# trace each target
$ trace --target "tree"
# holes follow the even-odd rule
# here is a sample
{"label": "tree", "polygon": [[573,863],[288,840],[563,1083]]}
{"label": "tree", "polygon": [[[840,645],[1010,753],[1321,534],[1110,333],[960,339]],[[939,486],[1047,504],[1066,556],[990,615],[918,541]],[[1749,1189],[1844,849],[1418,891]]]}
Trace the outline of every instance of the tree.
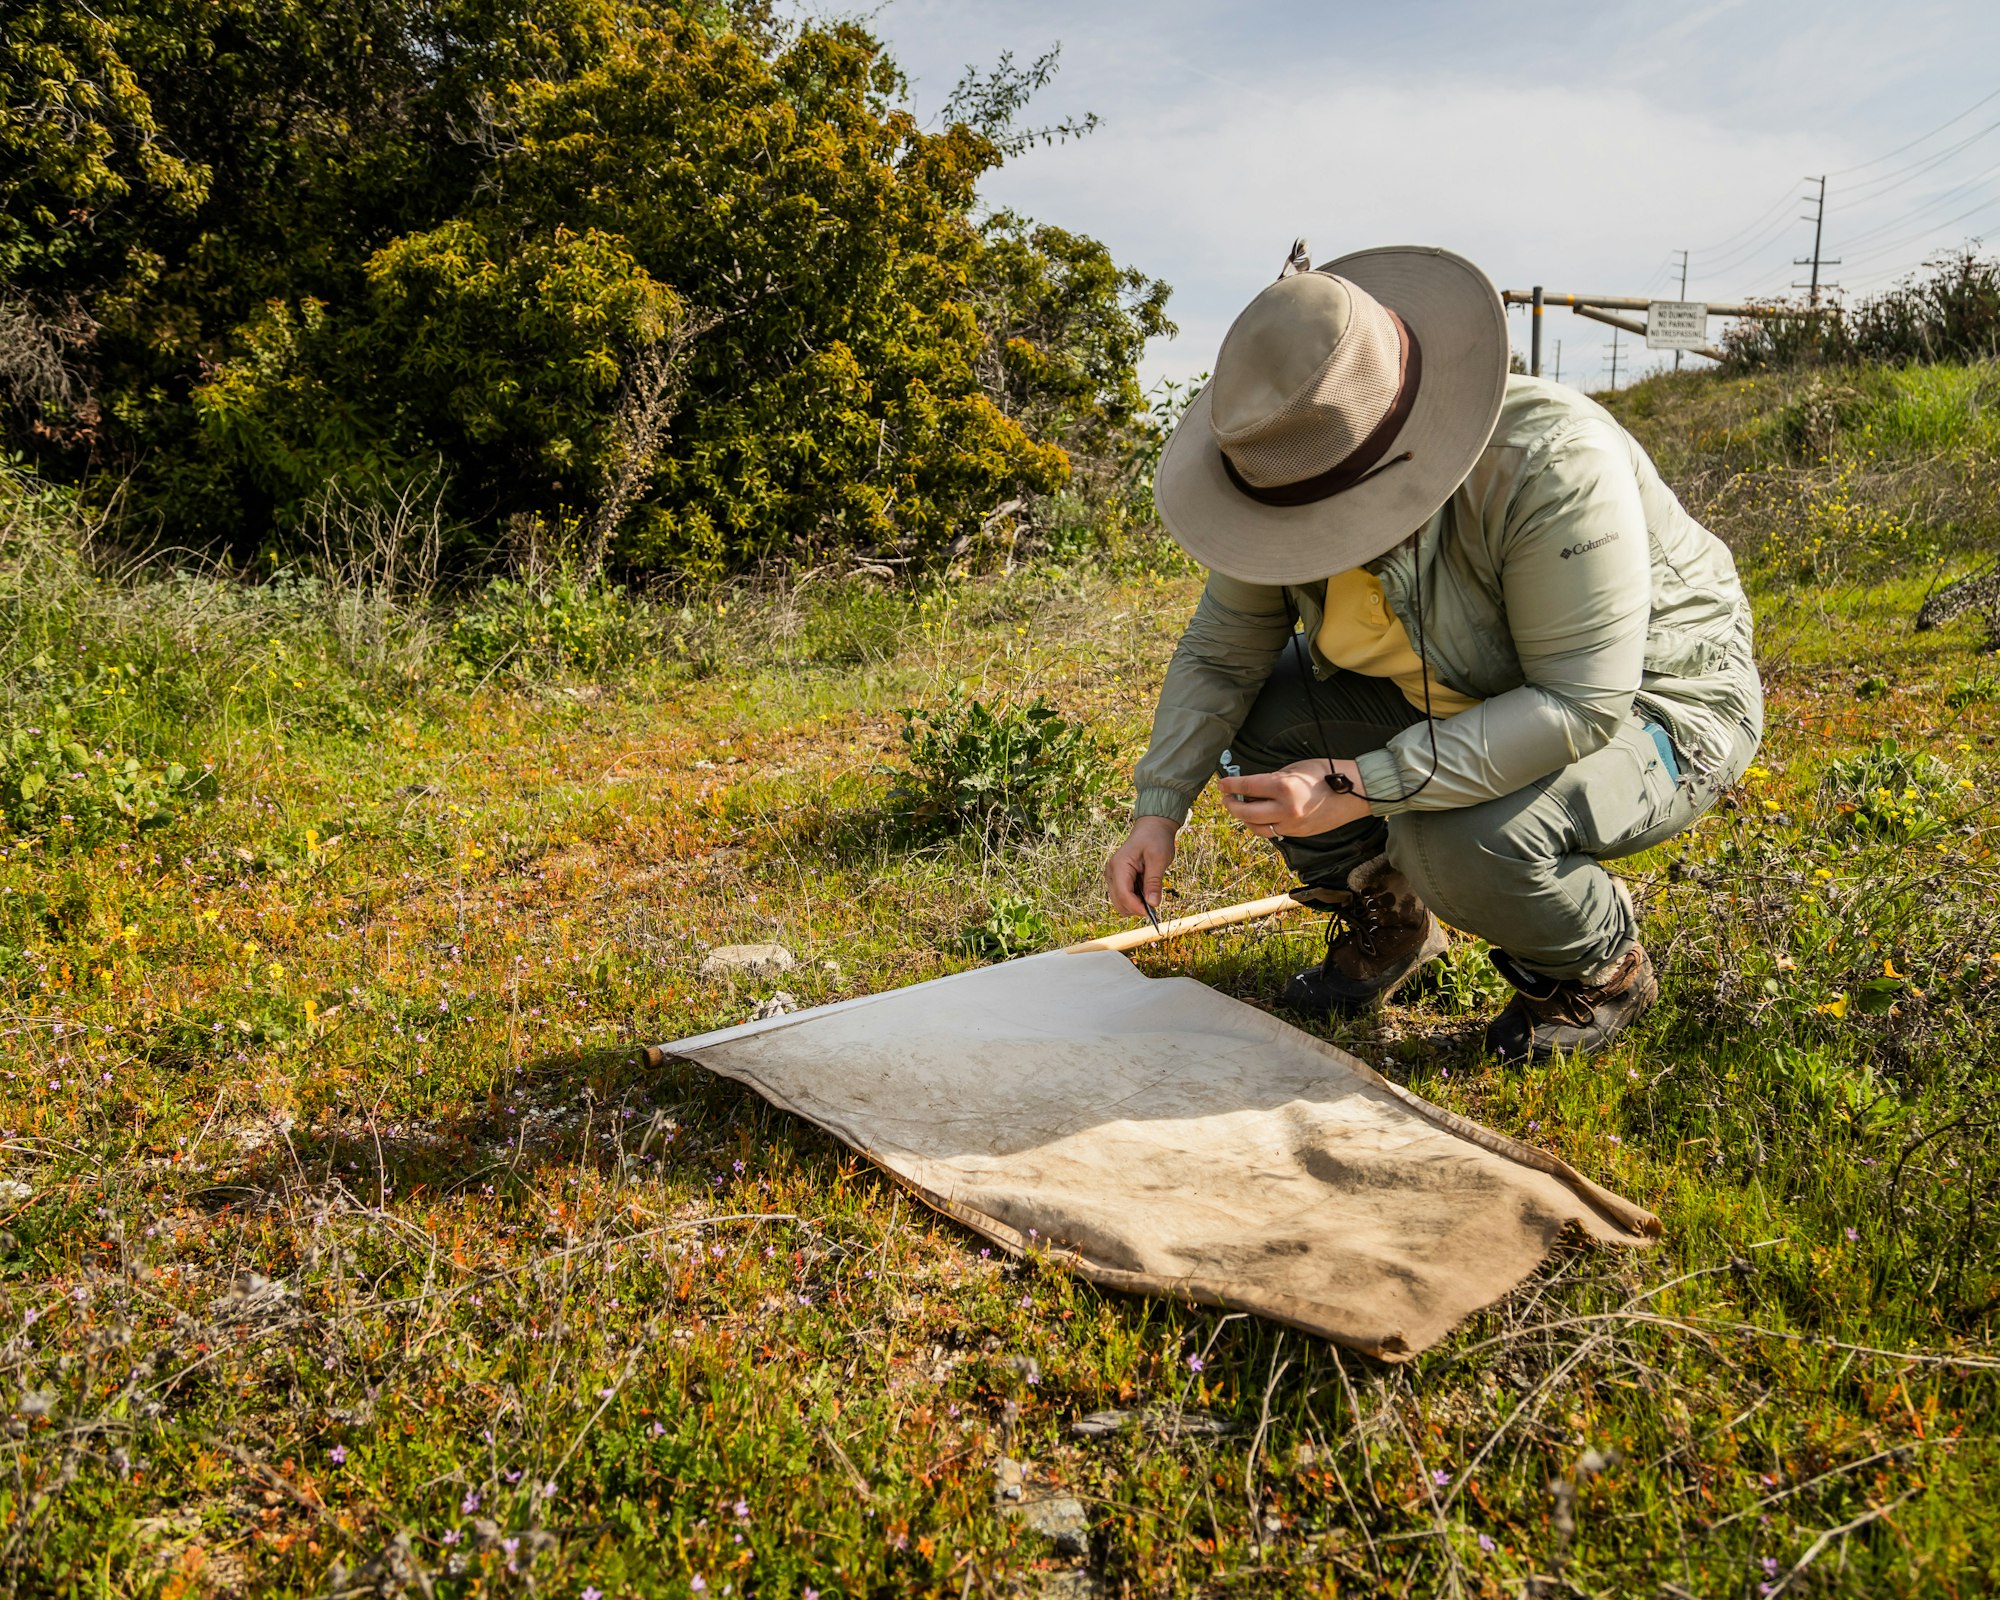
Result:
{"label": "tree", "polygon": [[40,436],[84,440],[96,418],[73,371],[76,353],[94,336],[100,317],[113,315],[156,282],[164,262],[148,238],[165,221],[191,213],[205,195],[205,174],[167,149],[146,93],[121,55],[114,26],[83,7],[35,0],[11,8],[0,35],[0,389],[13,403],[18,417]]}
{"label": "tree", "polygon": [[631,569],[706,571],[844,546],[917,555],[944,547],[1008,494],[1055,489],[1071,471],[1065,445],[1088,449],[1135,409],[1130,366],[1146,333],[1163,329],[1164,288],[1118,269],[1092,240],[1015,223],[983,232],[972,220],[977,180],[1003,158],[1022,97],[1006,62],[972,115],[926,133],[902,104],[903,81],[874,38],[853,24],[778,28],[763,4],[694,6],[622,0],[129,0],[108,33],[160,140],[207,186],[179,210],[156,206],[143,242],[162,268],[100,325],[88,373],[106,403],[112,464],[133,474],[133,501],[178,539],[282,545],[322,487],[438,478],[465,558],[496,547],[503,528],[527,518]]}
{"label": "tree", "polygon": [[1146,413],[1146,399],[1137,382],[1136,367],[1147,339],[1176,332],[1166,315],[1169,287],[1135,270],[1119,267],[1101,242],[1049,225],[1037,225],[1004,211],[987,221],[974,295],[986,341],[978,364],[982,385],[1002,411],[1038,437],[1060,439],[1071,453],[1106,461],[1125,452]]}

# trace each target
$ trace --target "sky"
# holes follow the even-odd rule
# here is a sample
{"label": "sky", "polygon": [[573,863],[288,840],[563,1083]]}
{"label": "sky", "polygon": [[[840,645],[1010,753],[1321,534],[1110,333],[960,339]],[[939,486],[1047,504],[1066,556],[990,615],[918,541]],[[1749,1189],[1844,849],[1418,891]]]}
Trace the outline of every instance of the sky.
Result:
{"label": "sky", "polygon": [[[2000,234],[2000,5],[1990,0],[1857,4],[1850,0],[1719,0],[1676,7],[1625,0],[1549,0],[1530,8],[1441,0],[882,0],[865,16],[909,77],[919,117],[934,117],[967,65],[989,68],[1008,49],[1021,63],[1060,43],[1061,71],[1024,120],[1039,125],[1090,112],[1101,122],[1086,138],[1022,154],[983,183],[982,201],[1102,239],[1121,261],[1171,283],[1178,335],[1148,348],[1147,382],[1205,373],[1234,314],[1277,273],[1293,236],[1306,236],[1315,262],[1378,244],[1449,246],[1479,263],[1501,288],[1679,298],[1678,250],[1690,251],[1687,298],[1719,303],[1788,291],[1812,245],[1810,179],[1828,174],[1823,276],[1858,294],[1887,286],[1933,251]],[[1608,383],[1611,329],[1553,310],[1545,316],[1544,368],[1587,389]],[[1618,378],[1668,360],[1622,337]],[[1528,345],[1526,312],[1510,317],[1518,349]]]}

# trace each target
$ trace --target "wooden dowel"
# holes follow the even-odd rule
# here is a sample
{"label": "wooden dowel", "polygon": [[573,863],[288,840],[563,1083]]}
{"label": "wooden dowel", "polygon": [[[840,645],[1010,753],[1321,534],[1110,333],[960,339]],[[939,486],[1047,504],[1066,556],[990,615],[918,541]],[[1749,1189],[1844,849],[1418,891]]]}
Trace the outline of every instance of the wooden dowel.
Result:
{"label": "wooden dowel", "polygon": [[1184,934],[1193,934],[1263,918],[1300,907],[1289,894],[1281,894],[1162,922],[1157,930],[1146,925],[1064,947],[1066,953],[1101,951],[1125,951]]}

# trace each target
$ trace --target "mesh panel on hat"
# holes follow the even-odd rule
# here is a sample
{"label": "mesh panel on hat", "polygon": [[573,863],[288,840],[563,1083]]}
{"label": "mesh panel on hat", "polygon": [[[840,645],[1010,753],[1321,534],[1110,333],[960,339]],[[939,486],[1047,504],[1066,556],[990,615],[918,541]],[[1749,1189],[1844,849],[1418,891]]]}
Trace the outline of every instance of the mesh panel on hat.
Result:
{"label": "mesh panel on hat", "polygon": [[1395,400],[1400,378],[1400,340],[1392,319],[1380,303],[1356,286],[1348,285],[1354,309],[1346,332],[1318,370],[1280,410],[1255,423],[1230,432],[1216,431],[1217,442],[1246,481],[1261,488],[1290,484],[1329,470],[1345,459],[1381,420]]}

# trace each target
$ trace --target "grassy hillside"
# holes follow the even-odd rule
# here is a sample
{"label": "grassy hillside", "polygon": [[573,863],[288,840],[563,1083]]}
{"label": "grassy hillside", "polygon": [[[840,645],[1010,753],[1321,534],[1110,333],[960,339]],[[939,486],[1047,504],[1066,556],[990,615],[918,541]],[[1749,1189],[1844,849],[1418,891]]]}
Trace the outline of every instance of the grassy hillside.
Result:
{"label": "grassy hillside", "polygon": [[[1993,856],[2000,679],[1976,619],[1919,635],[1909,622],[1926,589],[2000,547],[1993,368],[1792,378],[1654,380],[1615,399],[1696,509],[1732,540],[1757,591],[1771,734],[1744,788],[1688,838],[1629,865],[1668,998],[1604,1061],[1508,1072],[1478,1051],[1499,980],[1470,943],[1424,995],[1331,1036],[1431,1098],[1554,1151],[1661,1214],[1666,1239],[1644,1255],[1566,1248],[1531,1285],[1407,1368],[1388,1369],[1246,1319],[1096,1293],[1046,1261],[999,1261],[831,1143],[731,1085],[641,1065],[635,1046],[742,1019],[778,985],[807,1005],[955,971],[1002,937],[1055,940],[1109,927],[1094,881],[1120,802],[1029,845],[913,839],[895,818],[901,706],[1049,698],[1129,761],[1197,576],[1167,557],[890,591],[864,574],[645,603],[544,578],[432,605],[378,559],[380,530],[349,516],[323,569],[255,587],[130,562],[60,498],[8,480],[0,627],[7,765],[0,772],[0,1407],[12,1413],[0,1491],[0,1589],[31,1595],[1415,1594],[1980,1594],[2000,1580],[1997,1470],[2000,1115],[1991,1070],[2000,974],[2000,877]],[[1141,957],[1257,1001],[1317,946],[1303,918]],[[1178,910],[1281,888],[1275,861],[1203,800],[1172,890]],[[993,1504],[1002,1459],[1084,1507],[1088,1553],[1070,1556]],[[775,983],[700,977],[709,946],[773,939],[800,957]],[[1115,1407],[1132,1425],[1086,1438],[1071,1423]]]}

